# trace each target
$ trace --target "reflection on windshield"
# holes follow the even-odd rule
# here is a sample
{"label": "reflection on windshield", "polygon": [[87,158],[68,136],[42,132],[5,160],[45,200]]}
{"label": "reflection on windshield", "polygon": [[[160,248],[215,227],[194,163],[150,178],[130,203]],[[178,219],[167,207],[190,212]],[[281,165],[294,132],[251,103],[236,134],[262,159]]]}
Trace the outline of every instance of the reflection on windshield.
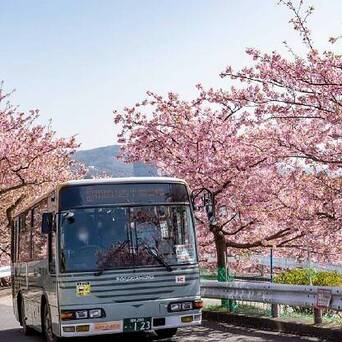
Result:
{"label": "reflection on windshield", "polygon": [[61,213],[60,241],[62,253],[61,266],[61,272],[74,271],[99,270],[127,267],[159,265],[161,264],[165,266],[186,263],[191,263],[196,261],[194,234],[189,206],[181,205],[173,206],[153,206],[77,209]]}

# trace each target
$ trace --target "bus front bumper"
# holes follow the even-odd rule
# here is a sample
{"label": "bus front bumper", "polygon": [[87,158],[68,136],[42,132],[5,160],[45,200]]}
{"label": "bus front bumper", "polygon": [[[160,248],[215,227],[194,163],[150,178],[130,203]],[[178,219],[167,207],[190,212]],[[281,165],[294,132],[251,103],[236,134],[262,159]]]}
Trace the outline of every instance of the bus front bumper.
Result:
{"label": "bus front bumper", "polygon": [[[124,320],[118,320],[116,321],[90,322],[85,322],[74,324],[67,324],[66,322],[61,325],[61,337],[67,337],[88,336],[108,334],[123,333],[127,332],[124,327]],[[151,317],[151,327],[148,329],[137,330],[134,332],[147,332],[155,330],[164,329],[185,327],[199,325],[201,324],[202,316],[201,312],[198,311],[192,312],[163,317]]]}

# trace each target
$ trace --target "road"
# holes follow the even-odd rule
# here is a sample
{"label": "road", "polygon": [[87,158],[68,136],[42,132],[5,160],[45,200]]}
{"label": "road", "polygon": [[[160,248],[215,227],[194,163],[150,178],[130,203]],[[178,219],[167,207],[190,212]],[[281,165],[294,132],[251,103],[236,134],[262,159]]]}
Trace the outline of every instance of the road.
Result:
{"label": "road", "polygon": [[[318,339],[293,336],[276,333],[261,331],[228,325],[209,322],[203,322],[203,326],[190,329],[180,329],[176,337],[165,340],[159,340],[164,342],[168,341],[177,342],[198,342],[196,341],[211,342],[225,341],[234,342],[259,342],[263,341],[272,342],[298,342],[319,341]],[[39,335],[26,337],[22,334],[20,326],[16,321],[13,315],[10,296],[0,297],[0,341],[13,342],[43,342],[43,340]],[[94,342],[103,341],[124,342],[132,340],[132,336],[117,336],[115,335],[110,337],[98,338],[77,339],[77,341]],[[139,337],[139,341],[153,342],[158,339],[154,335],[143,337]]]}

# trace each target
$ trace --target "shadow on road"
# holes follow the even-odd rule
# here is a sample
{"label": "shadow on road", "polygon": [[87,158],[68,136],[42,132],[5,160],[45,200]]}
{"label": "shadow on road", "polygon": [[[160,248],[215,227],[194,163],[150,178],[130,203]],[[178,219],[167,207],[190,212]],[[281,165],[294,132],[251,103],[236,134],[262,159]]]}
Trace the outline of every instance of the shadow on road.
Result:
{"label": "shadow on road", "polygon": [[[151,342],[155,341],[166,342],[170,341],[179,342],[196,342],[200,341],[205,342],[220,342],[230,340],[228,341],[241,342],[259,341],[274,342],[290,342],[319,341],[316,339],[312,339],[304,337],[285,335],[272,332],[263,332],[252,329],[242,328],[208,322],[204,322],[203,326],[197,327],[190,329],[181,329],[177,335],[177,336],[171,339],[159,339],[154,335],[137,335],[133,334],[100,336],[94,337],[71,339],[76,341],[93,342],[103,342],[107,341],[118,342],[126,342],[134,340],[141,342]],[[20,328],[15,329],[1,330],[0,333],[0,341],[9,342],[14,342],[18,341],[23,342],[43,342],[43,338],[38,334],[31,336],[24,336]]]}
{"label": "shadow on road", "polygon": [[[221,323],[205,321],[202,326],[197,329],[201,331],[196,331],[196,336],[201,340],[211,342],[224,341],[228,339],[230,340],[242,342],[243,341],[248,341],[287,342],[294,342],[315,341],[319,341],[319,339],[315,338],[304,337],[292,335],[289,335],[271,331],[263,331],[245,327],[239,327],[231,325],[225,323]],[[184,336],[188,333],[184,332]]]}
{"label": "shadow on road", "polygon": [[[222,323],[204,321],[202,326],[197,327],[180,329],[176,337],[169,339],[158,339],[155,334],[143,335],[130,334],[120,335],[97,336],[90,338],[77,338],[67,339],[64,341],[72,341],[103,342],[107,341],[118,342],[128,342],[134,340],[141,342],[153,342],[161,341],[166,342],[170,341],[179,342],[219,342],[223,341],[236,342],[290,342],[319,341],[319,339],[301,337],[290,335],[286,335],[273,332],[268,332],[242,327],[238,327]],[[5,300],[3,297],[0,303],[0,342],[43,342],[42,336],[38,334],[31,336],[24,336],[20,327],[13,314],[10,297]]]}
{"label": "shadow on road", "polygon": [[14,329],[0,330],[0,341],[3,342],[15,342],[20,341],[27,342],[31,341],[32,342],[41,342],[44,340],[38,336],[24,336],[20,328],[16,328]]}
{"label": "shadow on road", "polygon": [[[145,335],[139,334],[126,334],[124,335],[118,334],[116,335],[109,335],[88,337],[81,338],[83,337],[68,339],[63,340],[68,341],[72,340],[88,342],[106,342],[110,341],[117,342],[127,342],[133,339],[140,342],[165,341],[174,341],[174,339],[166,339],[162,340],[157,338],[154,334]],[[18,341],[23,342],[43,342],[44,340],[41,334],[35,333],[31,336],[24,336],[21,328],[12,329],[0,330],[0,342],[16,342]]]}

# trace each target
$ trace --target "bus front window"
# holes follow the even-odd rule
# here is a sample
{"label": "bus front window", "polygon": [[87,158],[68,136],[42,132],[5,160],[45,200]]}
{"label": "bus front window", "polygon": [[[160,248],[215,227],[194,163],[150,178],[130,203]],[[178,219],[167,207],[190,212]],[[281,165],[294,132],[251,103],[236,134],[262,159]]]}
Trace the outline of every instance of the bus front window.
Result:
{"label": "bus front window", "polygon": [[[61,213],[60,237],[61,255],[61,272],[98,270],[156,265],[164,264],[169,265],[192,263],[197,261],[194,232],[190,209],[188,205],[173,205],[161,206],[156,205],[152,206],[99,208],[77,209]],[[157,259],[151,250],[161,258]]]}

